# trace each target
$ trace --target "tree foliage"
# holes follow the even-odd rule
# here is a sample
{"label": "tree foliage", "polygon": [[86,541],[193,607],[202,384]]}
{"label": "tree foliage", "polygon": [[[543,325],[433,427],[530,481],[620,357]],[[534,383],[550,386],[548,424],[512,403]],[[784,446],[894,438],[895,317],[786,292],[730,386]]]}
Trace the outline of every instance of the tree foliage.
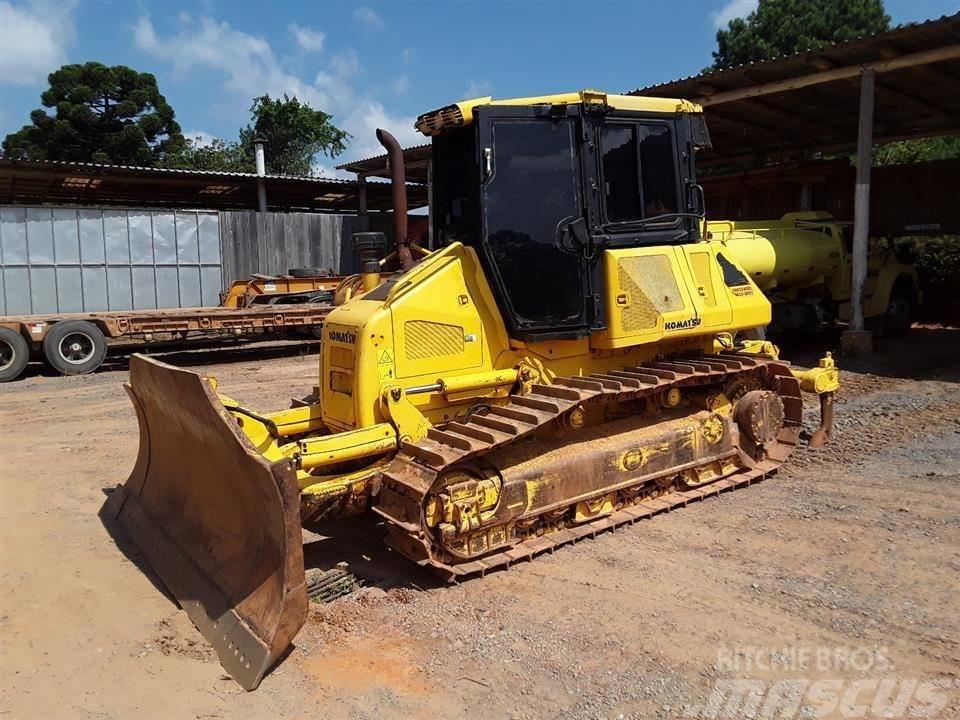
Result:
{"label": "tree foliage", "polygon": [[758,7],[745,18],[734,18],[725,29],[717,31],[717,50],[713,52],[714,64],[709,70],[721,69],[747,63],[771,59],[783,55],[817,49],[833,43],[846,41],[888,30],[890,26],[890,18],[885,12],[882,0],[759,0]]}
{"label": "tree foliage", "polygon": [[192,169],[249,172],[254,168],[254,138],[265,139],[265,160],[267,173],[303,176],[311,174],[313,159],[318,154],[324,154],[332,158],[342,153],[350,136],[332,123],[332,116],[286,95],[281,99],[273,99],[266,94],[254,99],[250,109],[252,123],[239,130],[239,141],[216,140],[208,145],[191,141],[181,154],[169,162],[167,166]]}
{"label": "tree foliage", "polygon": [[876,147],[873,156],[873,166],[905,164],[955,158],[960,157],[960,135],[912,139],[890,143]]}
{"label": "tree foliage", "polygon": [[107,66],[97,62],[64,66],[49,75],[49,88],[40,95],[43,107],[31,112],[31,123],[4,138],[3,147],[6,157],[40,160],[57,160],[150,166],[162,164],[168,158],[177,156],[186,148],[186,141],[174,116],[174,111],[159,91],[155,77],[147,73],[140,73],[126,66]]}

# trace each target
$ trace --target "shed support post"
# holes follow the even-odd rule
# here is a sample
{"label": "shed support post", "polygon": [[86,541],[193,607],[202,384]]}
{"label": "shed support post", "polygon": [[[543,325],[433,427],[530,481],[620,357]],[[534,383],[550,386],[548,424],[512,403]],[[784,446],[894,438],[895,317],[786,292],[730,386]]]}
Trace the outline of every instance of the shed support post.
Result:
{"label": "shed support post", "polygon": [[869,67],[862,70],[861,77],[855,195],[853,250],[852,259],[851,318],[849,328],[844,334],[841,341],[842,349],[849,354],[860,355],[872,352],[873,346],[872,332],[864,330],[863,299],[867,268],[870,215],[870,184],[872,157],[875,71]]}
{"label": "shed support post", "polygon": [[364,218],[368,213],[367,188],[367,178],[366,174],[360,173],[357,180],[358,184],[358,214]]}
{"label": "shed support post", "polygon": [[267,142],[263,139],[258,137],[253,140],[255,152],[255,157],[257,180],[258,211],[261,213],[267,212],[267,202],[265,180],[265,152],[264,147]]}
{"label": "shed support post", "polygon": [[433,184],[432,161],[426,166],[427,182],[428,208],[428,249],[434,250],[434,222]]}

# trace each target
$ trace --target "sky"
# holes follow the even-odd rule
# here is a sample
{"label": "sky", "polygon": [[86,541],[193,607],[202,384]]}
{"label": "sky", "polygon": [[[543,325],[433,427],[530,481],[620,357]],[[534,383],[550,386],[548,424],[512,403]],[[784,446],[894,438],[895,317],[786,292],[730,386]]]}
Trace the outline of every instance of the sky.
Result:
{"label": "sky", "polygon": [[[324,2],[198,0],[194,2],[0,0],[0,137],[20,128],[39,104],[48,74],[63,64],[91,61],[123,65],[154,74],[186,135],[205,141],[215,137],[231,140],[250,120],[248,110],[253,96],[291,94],[333,115],[334,123],[353,135],[346,152],[337,158],[316,157],[315,173],[344,176],[333,169],[336,164],[382,153],[373,133],[378,126],[388,129],[406,146],[426,142],[412,127],[416,115],[461,99],[487,95],[507,97],[564,92],[589,87],[617,93],[694,74],[711,63],[716,31],[734,17],[745,16],[756,6],[756,0],[691,0],[616,2]],[[921,21],[960,11],[960,0],[887,0],[886,7],[894,24]]]}

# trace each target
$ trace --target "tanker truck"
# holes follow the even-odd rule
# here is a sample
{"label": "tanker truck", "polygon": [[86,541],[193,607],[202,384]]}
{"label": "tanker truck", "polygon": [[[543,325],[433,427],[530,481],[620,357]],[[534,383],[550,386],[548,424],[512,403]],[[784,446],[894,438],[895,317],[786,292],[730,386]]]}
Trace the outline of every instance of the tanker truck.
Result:
{"label": "tanker truck", "polygon": [[[772,302],[772,320],[767,329],[771,332],[819,331],[851,319],[852,237],[848,223],[836,222],[830,213],[816,211],[786,213],[779,221],[708,221],[709,237],[724,243],[732,259],[743,268]],[[909,329],[918,299],[917,273],[913,267],[899,262],[894,254],[870,243],[864,299],[864,316],[867,327],[879,334],[901,334]]]}

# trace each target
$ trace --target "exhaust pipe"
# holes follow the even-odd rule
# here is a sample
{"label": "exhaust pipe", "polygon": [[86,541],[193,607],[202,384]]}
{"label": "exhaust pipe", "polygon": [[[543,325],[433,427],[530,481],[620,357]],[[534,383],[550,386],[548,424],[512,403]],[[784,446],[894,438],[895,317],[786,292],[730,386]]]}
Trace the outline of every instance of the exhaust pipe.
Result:
{"label": "exhaust pipe", "polygon": [[410,248],[407,219],[407,200],[405,182],[405,173],[402,149],[394,136],[385,130],[377,129],[376,134],[378,140],[387,152],[391,178],[392,201],[394,220],[394,237],[401,269],[405,271],[412,267],[414,263]]}

